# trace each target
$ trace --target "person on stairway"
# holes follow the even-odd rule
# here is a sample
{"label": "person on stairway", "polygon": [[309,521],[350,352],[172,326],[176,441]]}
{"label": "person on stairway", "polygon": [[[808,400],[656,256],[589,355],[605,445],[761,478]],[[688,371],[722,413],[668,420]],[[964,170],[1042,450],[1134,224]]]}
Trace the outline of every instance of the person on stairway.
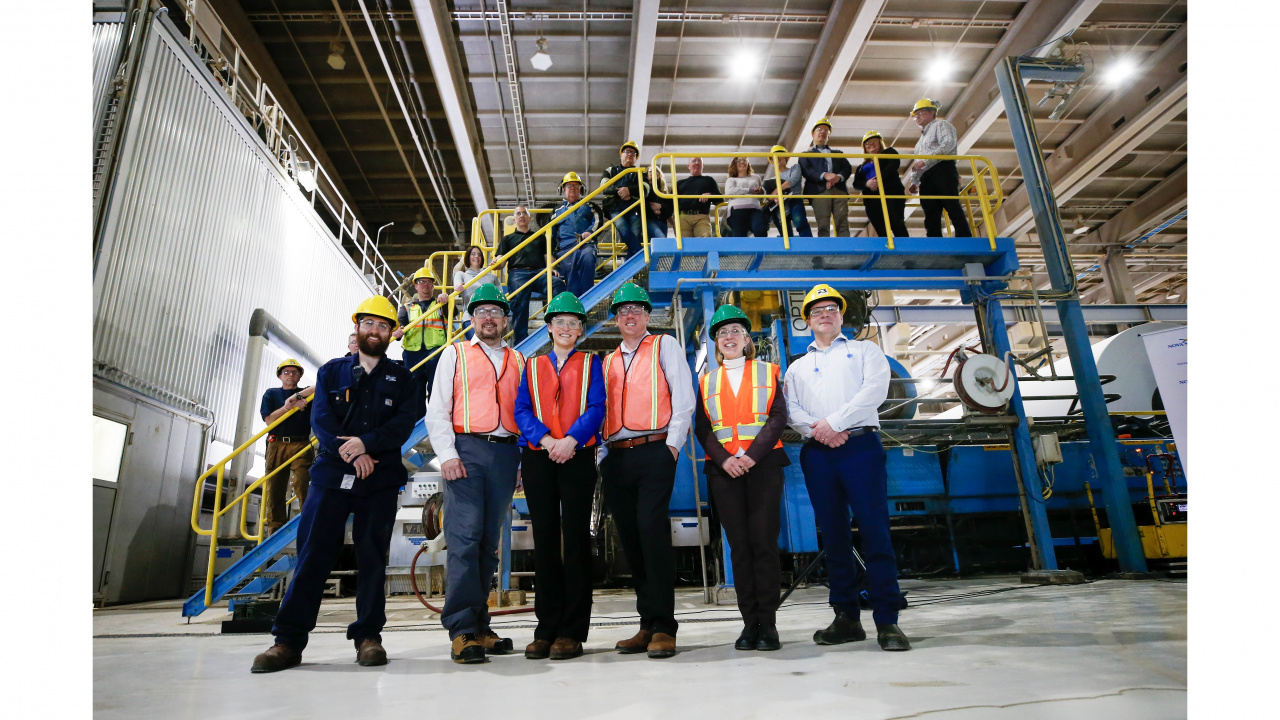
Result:
{"label": "person on stairway", "polygon": [[[436,352],[445,342],[446,336],[444,319],[446,295],[435,291],[436,278],[430,267],[423,267],[416,271],[412,278],[416,295],[407,305],[399,309],[397,318],[400,325],[393,333],[393,338],[401,341],[403,364],[413,372],[415,378],[425,387],[426,396],[430,395],[434,372],[440,353]],[[428,357],[427,363],[421,362]]]}
{"label": "person on stairway", "polygon": [[[541,237],[524,246],[510,258],[494,268],[500,272],[505,266],[508,270],[507,294],[512,308],[512,322],[515,346],[528,336],[530,298],[535,296],[546,300],[545,276],[530,284],[531,280],[547,267],[547,240]],[[499,243],[494,255],[498,258],[505,257],[536,232],[531,228],[531,214],[526,205],[519,205],[512,211],[516,229],[505,234]],[[559,269],[552,269],[553,295],[564,286]],[[527,283],[529,288],[520,290]]]}
{"label": "person on stairway", "polygon": [[[560,218],[551,231],[555,233],[554,249],[557,258],[562,258],[556,269],[565,278],[559,289],[579,297],[584,294],[594,285],[597,259],[597,246],[595,240],[580,244],[596,230],[596,217],[588,202],[570,212],[571,208],[582,200],[584,185],[576,172],[571,171],[563,177],[560,189],[564,201],[553,211],[552,220]],[[558,294],[557,287],[553,284],[552,292]]]}
{"label": "person on stairway", "polygon": [[[626,210],[639,199],[639,195],[642,189],[647,203],[650,199],[652,192],[651,187],[641,179],[641,174],[632,172],[618,182],[602,190],[603,209],[606,216],[617,219],[615,226],[619,235],[627,248],[627,258],[643,251],[643,239],[640,207]],[[603,170],[599,186],[601,187],[620,174],[636,167],[640,151],[639,147],[634,141],[627,141],[619,148],[620,162]]]}
{"label": "person on stairway", "polygon": [[286,492],[290,486],[298,499],[300,509],[305,501],[310,477],[308,472],[314,456],[310,448],[311,405],[307,402],[314,392],[314,388],[299,388],[298,384],[305,370],[298,362],[290,357],[277,366],[277,376],[283,385],[279,388],[269,388],[262,397],[260,412],[265,423],[269,425],[291,410],[299,410],[278,426],[268,436],[265,473],[269,474],[303,450],[307,451],[291,462],[289,467],[267,480],[263,492],[268,533],[275,533],[287,520]]}

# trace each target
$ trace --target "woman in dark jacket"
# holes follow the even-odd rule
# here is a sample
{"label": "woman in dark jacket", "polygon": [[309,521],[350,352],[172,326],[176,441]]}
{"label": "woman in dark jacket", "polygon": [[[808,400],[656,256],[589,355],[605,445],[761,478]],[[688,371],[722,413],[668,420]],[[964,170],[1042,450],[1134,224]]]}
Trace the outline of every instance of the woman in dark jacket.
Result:
{"label": "woman in dark jacket", "polygon": [[700,379],[694,432],[706,454],[705,470],[713,504],[731,546],[731,559],[738,605],[745,626],[734,647],[739,650],[777,650],[781,646],[776,627],[776,612],[780,602],[781,568],[778,543],[784,467],[790,464],[779,439],[788,419],[778,366],[754,359],[749,320],[737,307],[722,305],[713,316],[710,328],[720,366]]}
{"label": "woman in dark jacket", "polygon": [[[885,195],[905,195],[904,186],[899,176],[900,159],[879,158],[879,178],[872,159],[868,159],[854,172],[853,187],[863,193],[863,205],[869,220],[879,237],[886,237],[883,208],[879,194],[881,185]],[[906,198],[889,198],[883,201],[887,205],[891,228],[895,238],[909,236],[904,217]],[[866,133],[862,142],[863,152],[869,154],[898,154],[895,148],[884,146],[883,138],[877,131],[873,130]]]}

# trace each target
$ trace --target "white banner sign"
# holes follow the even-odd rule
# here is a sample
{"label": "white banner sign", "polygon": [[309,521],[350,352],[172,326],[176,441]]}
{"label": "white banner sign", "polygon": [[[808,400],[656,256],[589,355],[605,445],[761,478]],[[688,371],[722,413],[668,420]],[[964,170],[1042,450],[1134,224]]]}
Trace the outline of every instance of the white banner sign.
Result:
{"label": "white banner sign", "polygon": [[1145,345],[1152,369],[1177,447],[1178,454],[1184,473],[1188,474],[1187,415],[1187,354],[1188,332],[1185,326],[1140,335]]}

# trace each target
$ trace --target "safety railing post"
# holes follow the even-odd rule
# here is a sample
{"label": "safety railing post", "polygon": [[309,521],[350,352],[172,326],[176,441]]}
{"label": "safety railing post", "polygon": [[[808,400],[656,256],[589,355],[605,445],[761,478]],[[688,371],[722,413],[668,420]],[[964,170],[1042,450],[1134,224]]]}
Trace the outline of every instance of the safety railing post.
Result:
{"label": "safety railing post", "polygon": [[[672,184],[674,218],[675,222],[675,234],[676,246],[679,251],[683,249],[681,223],[680,195],[676,181],[676,168],[674,156],[670,156]],[[655,165],[659,162],[655,159]]]}
{"label": "safety railing post", "polygon": [[873,165],[877,187],[877,192],[881,206],[882,212],[882,223],[885,229],[888,249],[894,249],[895,245],[893,233],[891,226],[889,213],[879,163],[879,154],[872,156]]}
{"label": "safety railing post", "polygon": [[996,247],[994,228],[985,191],[985,184],[978,175],[975,158],[970,158],[971,170],[975,179],[974,185],[977,191],[979,200],[979,206],[983,215],[983,222],[988,236],[990,247],[994,251]]}
{"label": "safety railing post", "polygon": [[211,605],[213,601],[213,585],[217,552],[218,530],[218,520],[220,513],[221,497],[225,468],[225,461],[217,467],[214,499],[212,529],[210,536],[205,593],[205,607]]}
{"label": "safety railing post", "polygon": [[789,234],[789,218],[785,208],[785,200],[782,189],[782,180],[778,157],[775,153],[770,159],[775,173],[775,189],[778,203],[776,211],[780,220],[779,226],[785,249],[790,249]]}
{"label": "safety railing post", "polygon": [[649,244],[646,209],[647,211],[647,206],[644,195],[644,173],[642,169],[637,168],[638,179],[637,183],[642,237],[642,246],[646,265],[650,262]]}

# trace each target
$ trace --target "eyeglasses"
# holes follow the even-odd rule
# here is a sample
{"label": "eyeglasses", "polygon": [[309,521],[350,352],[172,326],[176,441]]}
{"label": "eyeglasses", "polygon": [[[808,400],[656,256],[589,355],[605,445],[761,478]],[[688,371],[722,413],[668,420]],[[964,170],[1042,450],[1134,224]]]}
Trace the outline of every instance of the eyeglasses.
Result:
{"label": "eyeglasses", "polygon": [[575,318],[569,318],[557,317],[550,322],[555,328],[570,329],[581,329],[582,325],[581,321]]}
{"label": "eyeglasses", "polygon": [[733,325],[733,326],[720,329],[715,337],[719,338],[728,338],[748,335],[747,331],[739,325]]}
{"label": "eyeglasses", "polygon": [[391,331],[392,327],[389,323],[368,318],[359,321],[359,326],[365,328],[375,328],[380,331],[387,332]]}
{"label": "eyeglasses", "polygon": [[825,305],[827,306],[815,307],[810,310],[811,316],[830,315],[836,315],[840,314],[840,309],[838,305]]}
{"label": "eyeglasses", "polygon": [[648,311],[642,306],[636,305],[625,305],[620,307],[616,311],[616,315],[619,316],[638,315],[647,314]]}
{"label": "eyeglasses", "polygon": [[499,307],[490,306],[477,309],[470,314],[474,317],[481,318],[495,318],[504,317],[506,313],[503,309]]}

